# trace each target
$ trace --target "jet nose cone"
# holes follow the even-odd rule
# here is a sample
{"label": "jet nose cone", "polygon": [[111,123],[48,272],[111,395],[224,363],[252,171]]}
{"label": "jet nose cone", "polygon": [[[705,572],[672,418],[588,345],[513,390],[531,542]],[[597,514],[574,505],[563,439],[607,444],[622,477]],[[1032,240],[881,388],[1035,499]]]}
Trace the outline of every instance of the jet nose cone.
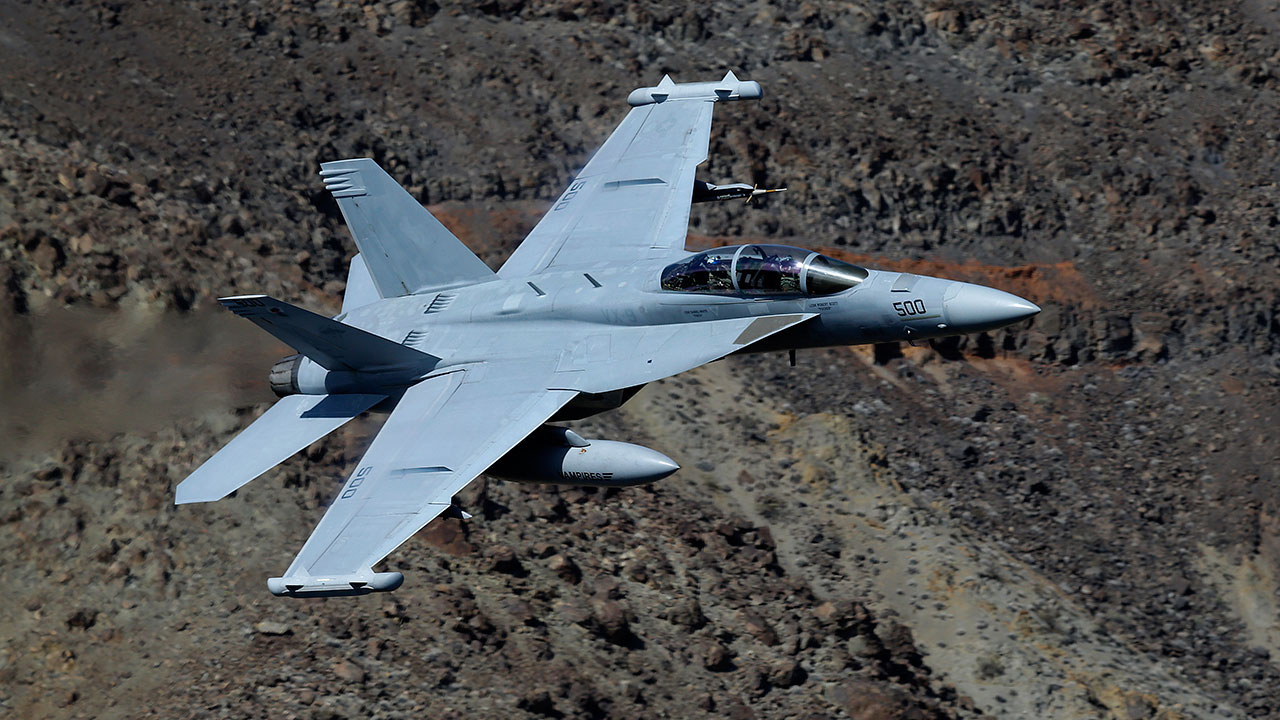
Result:
{"label": "jet nose cone", "polygon": [[1039,313],[1042,309],[1035,304],[1018,296],[992,288],[966,283],[955,283],[944,296],[944,304],[951,329],[960,332],[975,332],[1000,328],[1031,317]]}

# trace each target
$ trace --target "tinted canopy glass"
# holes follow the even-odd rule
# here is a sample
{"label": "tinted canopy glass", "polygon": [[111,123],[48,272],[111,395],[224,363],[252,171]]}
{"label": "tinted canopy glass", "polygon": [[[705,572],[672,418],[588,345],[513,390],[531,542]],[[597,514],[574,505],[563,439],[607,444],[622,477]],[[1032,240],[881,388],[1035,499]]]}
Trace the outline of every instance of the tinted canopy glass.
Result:
{"label": "tinted canopy glass", "polygon": [[744,246],[738,254],[734,267],[735,278],[740,292],[753,295],[776,294],[801,294],[801,280],[804,258],[812,252],[785,246],[765,245]]}
{"label": "tinted canopy glass", "polygon": [[738,294],[750,296],[827,295],[849,289],[868,277],[868,270],[800,248],[778,245],[743,245],[709,250],[664,268],[661,278],[661,286],[664,290],[718,294]]}
{"label": "tinted canopy glass", "polygon": [[671,265],[664,269],[661,283],[663,289],[696,293],[731,294],[735,292],[731,275],[732,261],[738,247],[728,247],[711,250],[697,254],[682,262]]}
{"label": "tinted canopy glass", "polygon": [[826,295],[836,293],[855,286],[867,278],[869,274],[866,269],[824,255],[816,255],[808,261],[805,278],[806,290],[809,295]]}

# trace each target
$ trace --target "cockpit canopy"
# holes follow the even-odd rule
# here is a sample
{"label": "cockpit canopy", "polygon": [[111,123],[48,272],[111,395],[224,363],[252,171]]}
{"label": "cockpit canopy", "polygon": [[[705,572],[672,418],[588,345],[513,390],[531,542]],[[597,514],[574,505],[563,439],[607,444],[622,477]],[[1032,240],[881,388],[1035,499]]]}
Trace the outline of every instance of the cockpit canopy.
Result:
{"label": "cockpit canopy", "polygon": [[662,290],[712,294],[739,294],[753,296],[792,295],[829,295],[854,287],[868,277],[868,270],[805,249],[779,245],[744,245],[712,249],[665,267],[661,276]]}

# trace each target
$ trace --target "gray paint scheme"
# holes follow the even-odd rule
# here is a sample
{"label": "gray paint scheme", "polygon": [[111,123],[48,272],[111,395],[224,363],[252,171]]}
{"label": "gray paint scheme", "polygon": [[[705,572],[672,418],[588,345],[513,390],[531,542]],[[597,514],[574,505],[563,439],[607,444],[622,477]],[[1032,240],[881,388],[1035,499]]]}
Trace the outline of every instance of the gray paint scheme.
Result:
{"label": "gray paint scheme", "polygon": [[337,202],[381,298],[394,297],[430,289],[483,281],[492,277],[493,272],[406,191],[370,159],[363,158],[322,163],[321,177]]}
{"label": "gray paint scheme", "polygon": [[361,254],[357,253],[350,261],[348,275],[341,308],[341,314],[349,313],[353,309],[369,304],[381,298]]}
{"label": "gray paint scheme", "polygon": [[[373,566],[451,505],[453,494],[514,449],[517,456],[536,458],[542,478],[559,468],[566,482],[597,478],[592,461],[619,469],[613,484],[646,483],[673,472],[677,465],[656,451],[603,440],[567,452],[564,432],[534,432],[557,413],[591,414],[623,401],[635,388],[734,353],[928,338],[991,329],[1032,316],[1038,306],[999,290],[929,277],[854,268],[847,287],[822,295],[760,290],[757,282],[771,261],[753,245],[752,292],[738,292],[739,278],[715,294],[662,288],[663,269],[677,261],[702,262],[684,248],[696,166],[706,159],[713,104],[761,96],[759,84],[739,81],[730,73],[717,82],[678,84],[669,79],[631,94],[632,110],[497,274],[492,272],[369,159],[323,164],[324,180],[337,199],[361,253],[353,259],[342,314],[331,320],[260,294],[223,299],[225,305],[300,351],[291,389],[302,394],[286,397],[177,487],[177,503],[219,499],[368,406],[394,407],[382,428],[287,571],[267,583],[274,594],[298,597],[349,595],[398,588],[400,573],[374,573]],[[743,253],[725,252],[717,268],[733,273]],[[339,399],[347,404],[321,418],[305,415],[316,408],[338,408]],[[805,278],[818,255],[802,250]]]}
{"label": "gray paint scheme", "polygon": [[386,398],[386,395],[345,394],[341,395],[294,395],[282,398],[220,451],[202,465],[177,487],[176,504],[214,501],[219,500]]}

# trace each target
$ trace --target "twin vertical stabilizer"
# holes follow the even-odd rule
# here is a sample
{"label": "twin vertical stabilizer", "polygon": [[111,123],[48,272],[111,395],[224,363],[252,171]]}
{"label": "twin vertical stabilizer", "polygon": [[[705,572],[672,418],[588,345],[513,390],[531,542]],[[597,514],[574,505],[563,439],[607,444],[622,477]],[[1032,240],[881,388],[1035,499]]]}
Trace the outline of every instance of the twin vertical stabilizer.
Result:
{"label": "twin vertical stabilizer", "polygon": [[371,159],[361,158],[323,163],[321,175],[327,188],[335,198],[380,296],[384,298],[408,295],[427,289],[473,284],[491,279],[496,275],[459,240]]}

